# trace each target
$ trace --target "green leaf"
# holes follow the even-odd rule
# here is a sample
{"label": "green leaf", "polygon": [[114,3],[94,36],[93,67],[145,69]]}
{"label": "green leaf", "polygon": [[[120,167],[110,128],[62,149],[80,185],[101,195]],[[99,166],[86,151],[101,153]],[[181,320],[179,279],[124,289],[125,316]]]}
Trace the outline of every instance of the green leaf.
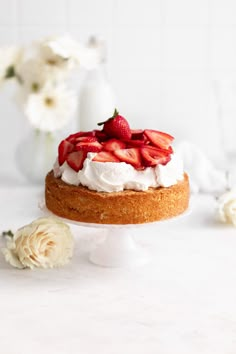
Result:
{"label": "green leaf", "polygon": [[6,231],[3,231],[2,234],[3,237],[9,236],[7,237],[13,237],[14,235],[12,231],[10,230]]}
{"label": "green leaf", "polygon": [[14,66],[10,65],[12,66],[9,66],[6,70],[5,78],[8,79],[16,76],[15,71],[15,70]]}
{"label": "green leaf", "polygon": [[32,91],[34,92],[38,92],[40,87],[38,83],[37,82],[33,82],[31,86]]}

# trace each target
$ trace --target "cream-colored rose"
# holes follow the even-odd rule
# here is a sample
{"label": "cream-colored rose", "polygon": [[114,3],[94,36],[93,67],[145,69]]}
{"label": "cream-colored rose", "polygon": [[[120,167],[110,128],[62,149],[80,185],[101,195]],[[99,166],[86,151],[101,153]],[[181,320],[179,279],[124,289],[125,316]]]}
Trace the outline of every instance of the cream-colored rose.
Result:
{"label": "cream-colored rose", "polygon": [[225,193],[218,199],[217,216],[220,221],[224,223],[232,224],[236,227],[236,190],[232,190]]}
{"label": "cream-colored rose", "polygon": [[50,217],[48,218],[40,218],[21,228],[16,232],[12,240],[8,241],[7,248],[3,249],[3,253],[7,262],[8,262],[13,266],[19,268],[24,268],[28,267],[32,269],[36,267],[41,268],[50,268],[62,266],[70,261],[71,256],[72,258],[74,244],[72,235],[69,226],[55,218]]}

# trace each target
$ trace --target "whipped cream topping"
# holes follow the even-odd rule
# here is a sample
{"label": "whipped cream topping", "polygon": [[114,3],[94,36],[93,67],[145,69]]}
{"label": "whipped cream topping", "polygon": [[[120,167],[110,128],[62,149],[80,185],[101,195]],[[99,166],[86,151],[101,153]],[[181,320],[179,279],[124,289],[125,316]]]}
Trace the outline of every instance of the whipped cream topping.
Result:
{"label": "whipped cream topping", "polygon": [[173,185],[183,179],[183,175],[184,173],[182,160],[175,154],[171,154],[171,160],[165,165],[158,165],[155,167],[149,167],[143,170],[137,170],[132,166],[124,162],[117,163],[115,162],[96,162],[91,160],[97,155],[93,153],[88,153],[88,155],[84,162],[83,167],[79,172],[74,171],[66,162],[60,167],[57,159],[54,165],[54,176],[62,179],[65,183],[75,185],[82,185],[99,192],[116,192],[128,189],[139,191],[145,191],[150,187],[168,187]]}

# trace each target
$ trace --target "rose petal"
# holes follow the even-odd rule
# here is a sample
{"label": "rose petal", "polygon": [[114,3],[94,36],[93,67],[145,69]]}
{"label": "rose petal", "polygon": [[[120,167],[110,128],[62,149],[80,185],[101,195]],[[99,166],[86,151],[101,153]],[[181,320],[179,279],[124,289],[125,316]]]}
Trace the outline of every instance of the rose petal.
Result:
{"label": "rose petal", "polygon": [[6,262],[7,262],[14,267],[21,269],[25,268],[25,267],[20,261],[17,255],[12,251],[7,248],[3,248],[2,251],[3,254],[5,258]]}

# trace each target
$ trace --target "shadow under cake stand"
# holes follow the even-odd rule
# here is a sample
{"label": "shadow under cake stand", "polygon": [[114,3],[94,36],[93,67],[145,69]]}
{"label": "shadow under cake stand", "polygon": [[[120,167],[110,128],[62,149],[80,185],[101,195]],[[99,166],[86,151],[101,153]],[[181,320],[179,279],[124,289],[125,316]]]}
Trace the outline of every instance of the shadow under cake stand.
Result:
{"label": "shadow under cake stand", "polygon": [[103,224],[79,222],[60,217],[48,210],[44,202],[40,206],[41,210],[48,215],[52,215],[60,219],[69,224],[101,230],[101,228],[104,232],[105,237],[102,241],[98,243],[94,250],[90,252],[89,259],[93,264],[106,267],[127,267],[143,265],[150,261],[150,254],[133,238],[134,231],[142,228],[147,230],[147,226],[175,220],[177,218],[188,214],[189,210],[178,216],[168,219],[149,223],[137,224]]}

